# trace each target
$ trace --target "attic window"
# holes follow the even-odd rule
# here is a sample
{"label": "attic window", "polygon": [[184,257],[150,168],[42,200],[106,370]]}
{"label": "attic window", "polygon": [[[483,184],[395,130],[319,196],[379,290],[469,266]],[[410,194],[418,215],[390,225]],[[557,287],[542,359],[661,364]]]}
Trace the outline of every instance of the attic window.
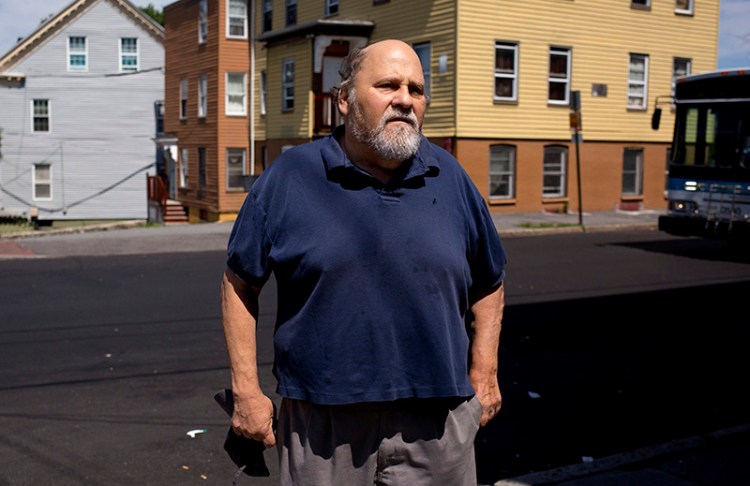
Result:
{"label": "attic window", "polygon": [[87,71],[87,41],[86,37],[80,36],[72,36],[68,38],[68,71]]}

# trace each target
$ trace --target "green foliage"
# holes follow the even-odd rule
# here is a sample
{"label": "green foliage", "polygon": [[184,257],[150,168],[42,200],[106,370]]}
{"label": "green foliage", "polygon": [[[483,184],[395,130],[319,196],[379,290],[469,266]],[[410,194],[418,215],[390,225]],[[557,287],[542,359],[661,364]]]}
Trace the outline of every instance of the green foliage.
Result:
{"label": "green foliage", "polygon": [[148,15],[158,23],[164,27],[164,15],[163,11],[158,9],[150,2],[146,7],[138,7],[141,11]]}

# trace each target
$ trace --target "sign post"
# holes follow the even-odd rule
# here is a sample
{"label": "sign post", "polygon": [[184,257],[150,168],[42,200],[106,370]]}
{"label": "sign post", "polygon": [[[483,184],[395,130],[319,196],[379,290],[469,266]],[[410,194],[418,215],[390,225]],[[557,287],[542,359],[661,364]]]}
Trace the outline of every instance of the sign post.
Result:
{"label": "sign post", "polygon": [[583,225],[582,198],[581,178],[580,155],[580,142],[581,136],[580,132],[582,124],[581,119],[580,91],[571,91],[571,101],[570,106],[571,110],[570,115],[570,127],[573,133],[573,136],[576,148],[576,164],[577,184],[578,206],[578,222],[581,227],[585,229]]}

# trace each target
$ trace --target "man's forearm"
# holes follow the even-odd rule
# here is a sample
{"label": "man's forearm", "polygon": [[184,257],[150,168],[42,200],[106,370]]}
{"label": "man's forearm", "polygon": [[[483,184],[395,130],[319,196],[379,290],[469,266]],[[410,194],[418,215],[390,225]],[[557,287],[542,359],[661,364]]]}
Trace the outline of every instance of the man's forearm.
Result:
{"label": "man's forearm", "polygon": [[502,397],[498,382],[498,362],[499,342],[504,305],[504,289],[502,285],[492,292],[479,298],[471,307],[474,318],[473,325],[474,335],[471,350],[471,367],[469,373],[470,379],[483,409],[480,424],[485,425],[498,413],[502,403]]}
{"label": "man's forearm", "polygon": [[275,437],[273,429],[273,405],[271,399],[263,394],[259,382],[257,362],[257,344],[256,333],[258,310],[258,290],[248,286],[231,271],[226,269],[221,285],[222,319],[231,371],[234,400],[234,413],[232,419],[232,426],[235,433],[261,441],[268,447],[275,446]]}
{"label": "man's forearm", "polygon": [[243,282],[227,268],[222,281],[222,320],[232,376],[232,386],[235,391],[245,394],[261,393],[258,376],[257,365],[257,347],[256,330],[258,310],[258,302],[257,293]]}

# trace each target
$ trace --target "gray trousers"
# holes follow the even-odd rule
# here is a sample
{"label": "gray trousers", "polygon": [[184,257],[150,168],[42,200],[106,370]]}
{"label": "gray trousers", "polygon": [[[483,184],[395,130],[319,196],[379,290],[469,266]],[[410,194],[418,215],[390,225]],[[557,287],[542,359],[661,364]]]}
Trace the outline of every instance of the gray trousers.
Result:
{"label": "gray trousers", "polygon": [[279,411],[277,442],[280,463],[280,485],[285,486],[358,486],[362,485],[453,486],[477,486],[474,450],[474,439],[479,428],[481,405],[478,398],[409,399],[391,402],[328,406],[284,398]]}

